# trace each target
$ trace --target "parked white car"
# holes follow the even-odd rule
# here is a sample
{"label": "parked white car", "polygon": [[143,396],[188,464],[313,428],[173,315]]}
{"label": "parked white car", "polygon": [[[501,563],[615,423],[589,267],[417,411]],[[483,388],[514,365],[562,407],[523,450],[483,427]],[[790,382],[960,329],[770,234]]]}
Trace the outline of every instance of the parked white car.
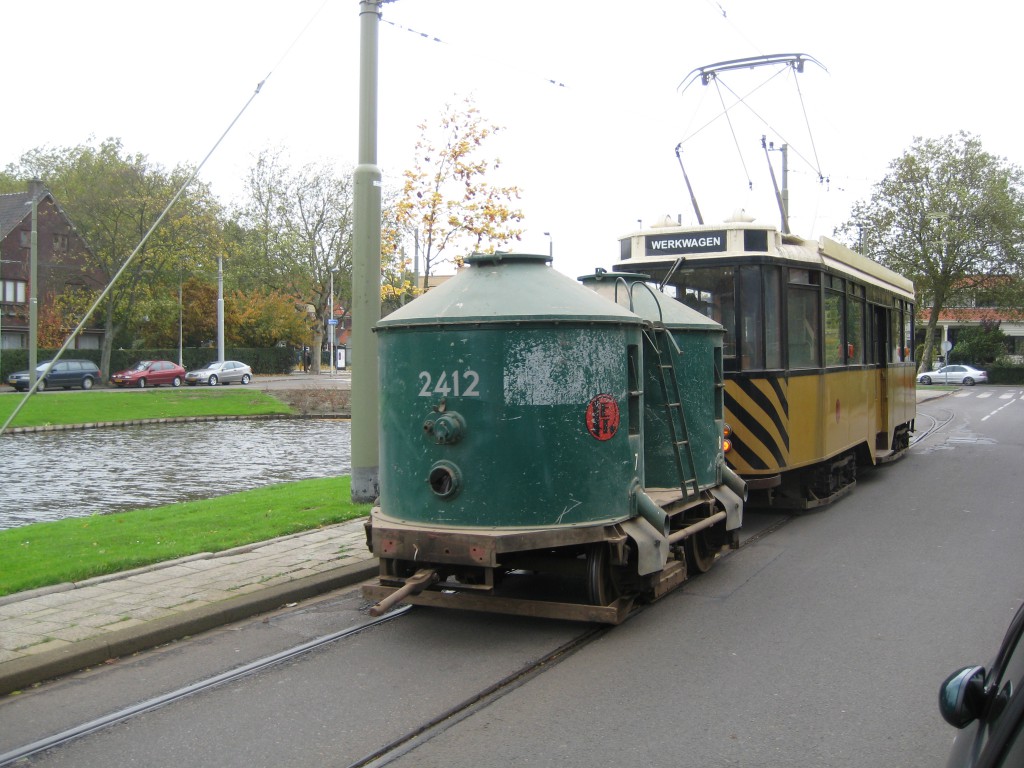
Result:
{"label": "parked white car", "polygon": [[987,383],[987,372],[965,365],[949,365],[930,372],[922,373],[917,376],[917,383],[924,385],[929,385],[933,383],[942,384],[961,384],[967,386],[972,386],[977,383]]}

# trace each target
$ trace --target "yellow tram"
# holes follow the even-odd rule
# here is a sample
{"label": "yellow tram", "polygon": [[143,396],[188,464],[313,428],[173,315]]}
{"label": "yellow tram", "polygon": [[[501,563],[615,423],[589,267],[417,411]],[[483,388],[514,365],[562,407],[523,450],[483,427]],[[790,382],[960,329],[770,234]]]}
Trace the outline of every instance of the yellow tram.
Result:
{"label": "yellow tram", "polygon": [[722,324],[726,332],[723,351],[726,420],[732,432],[727,461],[747,481],[752,505],[806,509],[830,502],[854,488],[857,466],[876,465],[896,458],[908,448],[915,417],[915,366],[913,359],[914,288],[912,282],[826,237],[810,242],[739,215],[721,225],[679,226],[670,223],[634,233],[620,240],[620,259],[613,270],[647,274],[669,295]]}

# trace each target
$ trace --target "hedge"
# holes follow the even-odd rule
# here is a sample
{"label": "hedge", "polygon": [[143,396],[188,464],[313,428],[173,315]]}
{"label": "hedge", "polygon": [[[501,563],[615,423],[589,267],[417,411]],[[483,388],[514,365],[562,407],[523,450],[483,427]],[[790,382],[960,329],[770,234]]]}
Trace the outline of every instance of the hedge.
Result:
{"label": "hedge", "polygon": [[1015,385],[1024,385],[1024,366],[1003,366],[993,365],[986,368],[988,375],[988,379],[989,383]]}

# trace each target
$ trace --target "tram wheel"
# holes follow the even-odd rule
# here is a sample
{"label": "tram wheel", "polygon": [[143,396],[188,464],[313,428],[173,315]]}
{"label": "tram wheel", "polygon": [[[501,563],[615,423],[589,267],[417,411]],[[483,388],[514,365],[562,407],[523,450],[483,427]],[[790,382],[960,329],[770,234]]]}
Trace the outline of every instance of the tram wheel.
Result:
{"label": "tram wheel", "polygon": [[717,551],[710,545],[706,531],[700,531],[684,540],[684,548],[687,570],[690,575],[705,573],[712,567]]}
{"label": "tram wheel", "polygon": [[608,544],[604,542],[589,545],[586,554],[586,573],[588,602],[593,605],[605,606],[610,604],[621,595],[621,589],[614,569],[611,563],[610,549]]}

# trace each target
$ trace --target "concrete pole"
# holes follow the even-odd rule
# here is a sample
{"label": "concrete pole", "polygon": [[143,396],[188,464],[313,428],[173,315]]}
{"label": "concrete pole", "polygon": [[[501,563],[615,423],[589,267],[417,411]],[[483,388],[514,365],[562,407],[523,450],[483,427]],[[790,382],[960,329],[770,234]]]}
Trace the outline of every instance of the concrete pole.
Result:
{"label": "concrete pole", "polygon": [[378,351],[377,340],[372,330],[380,318],[381,226],[381,172],[377,164],[377,137],[378,43],[381,0],[360,0],[360,72],[358,164],[354,172],[354,242],[352,330],[353,360],[351,394],[352,427],[351,450],[351,500],[357,503],[372,503],[379,494],[379,430]]}
{"label": "concrete pole", "polygon": [[223,271],[222,256],[218,255],[218,283],[217,306],[217,337],[218,361],[222,363],[225,359],[224,303],[223,290]]}
{"label": "concrete pole", "polygon": [[38,350],[38,298],[39,294],[38,271],[38,193],[33,189],[31,204],[30,261],[29,304],[29,384],[30,388],[34,386],[37,378]]}

